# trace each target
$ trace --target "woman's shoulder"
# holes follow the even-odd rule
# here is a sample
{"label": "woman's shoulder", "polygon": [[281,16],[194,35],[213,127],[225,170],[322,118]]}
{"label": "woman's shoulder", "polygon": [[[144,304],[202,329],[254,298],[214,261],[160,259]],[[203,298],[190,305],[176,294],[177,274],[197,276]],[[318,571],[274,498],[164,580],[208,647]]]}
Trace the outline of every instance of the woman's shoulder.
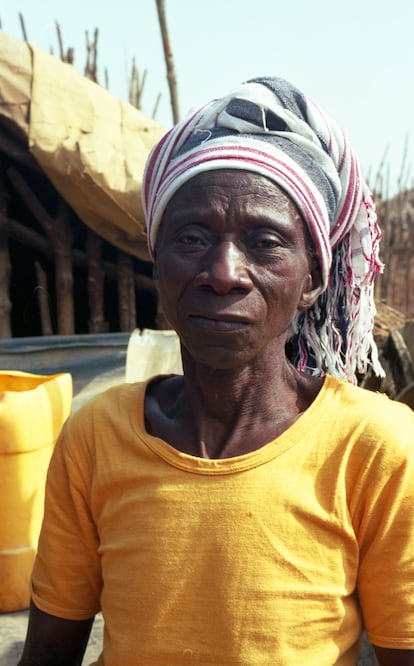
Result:
{"label": "woman's shoulder", "polygon": [[341,400],[348,402],[353,406],[364,405],[369,405],[381,407],[387,412],[403,412],[414,419],[414,412],[406,405],[390,398],[386,393],[371,390],[341,378],[335,377],[331,375],[326,375],[325,384],[330,390],[337,392]]}
{"label": "woman's shoulder", "polygon": [[68,438],[92,437],[95,433],[115,428],[121,429],[128,424],[134,424],[138,429],[142,420],[144,400],[147,388],[152,378],[143,381],[130,383],[121,383],[106,389],[88,400],[77,409],[73,410],[69,418],[66,422],[63,431]]}
{"label": "woman's shoulder", "polygon": [[128,409],[131,399],[135,402],[144,396],[148,381],[127,383],[121,383],[106,389],[92,397],[71,414],[71,419],[77,421],[83,420],[94,414],[102,413],[106,414],[110,414],[119,409]]}
{"label": "woman's shoulder", "polygon": [[325,391],[331,401],[338,419],[344,423],[348,423],[350,428],[356,428],[374,441],[383,442],[391,441],[400,443],[405,442],[412,446],[414,453],[414,411],[406,405],[392,399],[386,394],[372,391],[335,377],[327,376],[325,383]]}

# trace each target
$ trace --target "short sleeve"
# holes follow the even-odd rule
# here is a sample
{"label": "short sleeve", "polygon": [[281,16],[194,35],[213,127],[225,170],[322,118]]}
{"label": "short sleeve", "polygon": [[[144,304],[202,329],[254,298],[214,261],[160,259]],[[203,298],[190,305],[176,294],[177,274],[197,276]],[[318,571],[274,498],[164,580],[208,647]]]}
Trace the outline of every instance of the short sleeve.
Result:
{"label": "short sleeve", "polygon": [[414,412],[398,404],[392,425],[386,433],[382,432],[373,444],[374,455],[361,472],[361,480],[359,506],[358,539],[360,546],[360,558],[358,592],[368,637],[372,643],[385,648],[414,649]]}
{"label": "short sleeve", "polygon": [[80,427],[77,428],[77,436],[73,438],[71,418],[64,427],[55,447],[48,472],[46,488],[45,511],[32,578],[32,598],[37,607],[50,614],[67,619],[81,620],[92,617],[100,610],[101,576],[98,533],[90,511],[90,494],[92,470],[92,455],[84,444]]}

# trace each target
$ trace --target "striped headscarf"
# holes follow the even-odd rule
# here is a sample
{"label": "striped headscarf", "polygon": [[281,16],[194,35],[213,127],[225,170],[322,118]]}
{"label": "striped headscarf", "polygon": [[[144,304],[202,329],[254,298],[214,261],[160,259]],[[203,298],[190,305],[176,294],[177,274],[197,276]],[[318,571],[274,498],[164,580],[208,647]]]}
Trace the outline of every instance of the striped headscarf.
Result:
{"label": "striped headscarf", "polygon": [[373,336],[375,308],[373,293],[374,276],[383,268],[379,256],[380,231],[371,194],[362,177],[358,161],[342,130],[311,100],[284,79],[266,77],[249,80],[227,96],[209,102],[171,129],[152,150],[145,169],[142,195],[146,219],[149,250],[153,257],[157,233],[167,204],[176,191],[191,178],[205,170],[238,169],[255,172],[269,178],[281,187],[297,206],[310,232],[322,275],[323,291],[311,309],[297,315],[291,326],[290,343],[294,363],[299,370],[315,374],[329,373],[355,381],[356,372],[365,373],[370,364],[376,374],[383,375]]}

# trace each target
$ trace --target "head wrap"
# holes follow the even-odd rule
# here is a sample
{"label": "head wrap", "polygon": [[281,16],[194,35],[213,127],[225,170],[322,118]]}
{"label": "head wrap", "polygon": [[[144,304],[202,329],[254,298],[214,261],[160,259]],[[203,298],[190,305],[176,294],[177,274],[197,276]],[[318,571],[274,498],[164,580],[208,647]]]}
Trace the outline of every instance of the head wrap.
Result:
{"label": "head wrap", "polygon": [[293,351],[293,362],[299,370],[315,374],[327,372],[354,380],[357,372],[366,373],[369,363],[377,374],[383,375],[372,333],[375,311],[373,292],[373,279],[382,266],[379,257],[380,232],[371,193],[363,179],[358,161],[342,130],[314,102],[284,79],[266,77],[250,80],[228,95],[204,105],[170,130],[152,150],[145,168],[142,197],[146,219],[149,250],[153,257],[158,228],[169,200],[182,185],[197,174],[208,170],[227,169],[240,169],[261,174],[278,184],[295,203],[309,229],[321,270],[323,291],[311,309],[297,315],[291,327],[290,344]]}

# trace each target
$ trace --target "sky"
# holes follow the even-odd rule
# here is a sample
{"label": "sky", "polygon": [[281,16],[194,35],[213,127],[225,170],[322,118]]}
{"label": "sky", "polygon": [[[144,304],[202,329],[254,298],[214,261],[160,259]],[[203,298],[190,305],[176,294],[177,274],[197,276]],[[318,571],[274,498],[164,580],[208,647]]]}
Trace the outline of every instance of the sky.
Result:
{"label": "sky", "polygon": [[[389,197],[402,188],[414,186],[414,2],[410,0],[342,0],[301,0],[282,2],[276,0],[165,0],[168,28],[177,81],[181,117],[196,106],[237,87],[239,83],[254,76],[275,75],[286,78],[311,97],[343,127],[359,158],[365,175],[374,188],[379,171],[383,176],[382,194]],[[109,90],[116,96],[126,100],[133,57],[141,73],[147,70],[142,110],[151,116],[158,93],[162,95],[156,119],[167,128],[173,124],[163,49],[155,0],[114,0],[104,3],[100,0],[43,0],[40,4],[29,0],[15,0],[0,7],[1,29],[22,40],[19,12],[23,15],[29,42],[40,48],[58,54],[55,20],[61,25],[65,49],[73,46],[75,53],[75,66],[83,72],[86,58],[86,30],[91,38],[96,27],[99,31],[98,52],[98,74],[100,82],[104,84],[104,69],[108,70]]]}

